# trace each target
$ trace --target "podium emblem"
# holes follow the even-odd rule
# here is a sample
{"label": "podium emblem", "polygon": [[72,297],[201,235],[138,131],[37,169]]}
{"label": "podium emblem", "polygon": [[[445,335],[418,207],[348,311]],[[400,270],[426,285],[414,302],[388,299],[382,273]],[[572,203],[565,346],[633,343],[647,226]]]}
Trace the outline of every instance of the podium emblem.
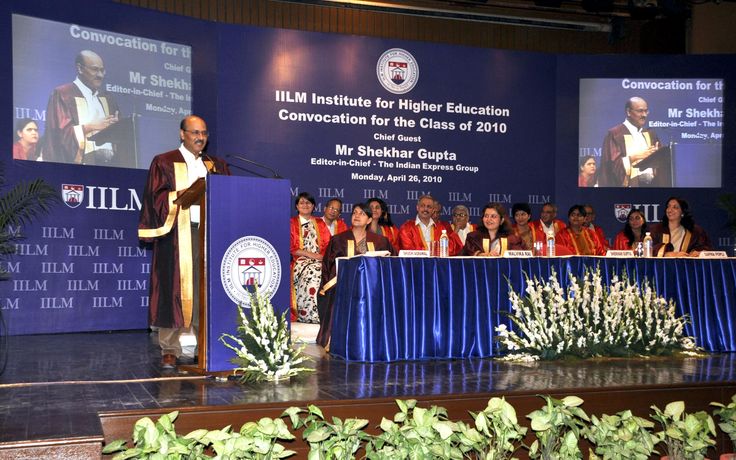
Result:
{"label": "podium emblem", "polygon": [[83,202],[84,198],[84,186],[77,184],[62,184],[62,198],[64,202],[68,207],[72,208],[76,208]]}
{"label": "podium emblem", "polygon": [[244,236],[233,242],[226,251],[222,259],[220,272],[222,285],[229,298],[235,303],[250,308],[250,302],[249,291],[256,286],[263,293],[268,293],[270,299],[274,296],[280,284],[281,278],[281,262],[275,249],[267,240],[257,236]]}

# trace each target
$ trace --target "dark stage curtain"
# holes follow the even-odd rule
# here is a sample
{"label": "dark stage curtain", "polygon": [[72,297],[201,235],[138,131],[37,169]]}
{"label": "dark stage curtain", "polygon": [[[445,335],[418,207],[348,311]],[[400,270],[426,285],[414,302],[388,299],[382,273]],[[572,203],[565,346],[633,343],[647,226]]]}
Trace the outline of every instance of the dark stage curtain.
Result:
{"label": "dark stage curtain", "polygon": [[691,322],[686,328],[686,335],[695,336],[698,345],[711,352],[736,351],[736,336],[734,332],[736,292],[736,262],[732,259],[623,259],[588,257],[508,259],[500,258],[384,258],[358,257],[340,261],[338,282],[334,307],[330,353],[351,361],[388,361],[488,357],[497,353],[497,344],[493,341],[496,324],[512,325],[504,314],[510,310],[508,295],[510,282],[516,292],[522,292],[526,288],[525,275],[547,279],[552,269],[563,275],[561,285],[566,288],[568,272],[580,277],[587,267],[599,266],[605,281],[624,271],[637,280],[650,279],[659,294],[675,300],[679,314],[689,315]]}

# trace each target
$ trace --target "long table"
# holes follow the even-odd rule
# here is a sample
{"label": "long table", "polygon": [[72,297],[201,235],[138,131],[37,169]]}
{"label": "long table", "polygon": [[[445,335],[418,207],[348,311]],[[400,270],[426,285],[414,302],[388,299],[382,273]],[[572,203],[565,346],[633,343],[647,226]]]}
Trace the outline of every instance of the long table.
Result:
{"label": "long table", "polygon": [[504,313],[510,311],[509,284],[519,293],[525,288],[525,275],[547,279],[552,269],[562,276],[562,285],[566,287],[568,272],[580,277],[587,267],[599,266],[605,280],[624,271],[640,282],[644,277],[652,281],[658,294],[675,300],[679,314],[687,314],[691,321],[686,328],[686,335],[694,336],[698,345],[711,352],[736,352],[736,259],[634,259],[591,257],[525,258],[429,258],[355,257],[340,261],[334,304],[330,353],[348,360],[366,362],[481,357],[489,357],[498,353],[494,329],[499,324],[511,325]]}

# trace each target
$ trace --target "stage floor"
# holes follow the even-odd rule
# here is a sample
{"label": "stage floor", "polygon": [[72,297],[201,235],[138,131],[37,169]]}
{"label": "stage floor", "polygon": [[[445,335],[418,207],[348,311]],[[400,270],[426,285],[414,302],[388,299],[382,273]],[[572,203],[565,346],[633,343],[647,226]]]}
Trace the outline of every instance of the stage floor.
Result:
{"label": "stage floor", "polygon": [[648,387],[694,387],[724,384],[731,386],[736,380],[736,354],[724,354],[696,359],[621,360],[511,364],[485,359],[367,364],[346,362],[323,355],[319,347],[310,344],[307,352],[314,357],[313,366],[317,371],[306,377],[285,382],[241,385],[233,382],[218,382],[213,379],[160,370],[160,356],[155,341],[155,334],[147,331],[69,334],[8,337],[8,365],[0,380],[0,443],[12,443],[21,441],[103,436],[98,412],[173,408],[197,406],[225,406],[264,403],[287,403],[300,406],[326,400],[351,400],[369,398],[408,398],[478,394],[542,394],[605,389],[609,390]]}

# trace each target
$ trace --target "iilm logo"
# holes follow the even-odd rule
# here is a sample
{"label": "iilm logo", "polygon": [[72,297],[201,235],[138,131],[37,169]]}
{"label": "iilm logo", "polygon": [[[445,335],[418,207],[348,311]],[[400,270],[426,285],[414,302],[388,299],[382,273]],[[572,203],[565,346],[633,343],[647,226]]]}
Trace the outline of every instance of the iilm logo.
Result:
{"label": "iilm logo", "polygon": [[[86,209],[90,209],[116,211],[140,211],[141,207],[141,202],[135,188],[122,189],[117,187],[95,186],[83,186],[75,184],[62,184],[62,192],[66,204],[71,208],[75,208],[79,206],[80,198],[84,201]],[[80,191],[83,187],[84,192]]]}
{"label": "iilm logo", "polygon": [[642,204],[620,203],[616,203],[614,206],[614,212],[616,217],[619,222],[625,223],[628,215],[631,210],[636,209],[640,210],[643,214],[647,223],[653,223],[660,222],[659,215],[659,204]]}

